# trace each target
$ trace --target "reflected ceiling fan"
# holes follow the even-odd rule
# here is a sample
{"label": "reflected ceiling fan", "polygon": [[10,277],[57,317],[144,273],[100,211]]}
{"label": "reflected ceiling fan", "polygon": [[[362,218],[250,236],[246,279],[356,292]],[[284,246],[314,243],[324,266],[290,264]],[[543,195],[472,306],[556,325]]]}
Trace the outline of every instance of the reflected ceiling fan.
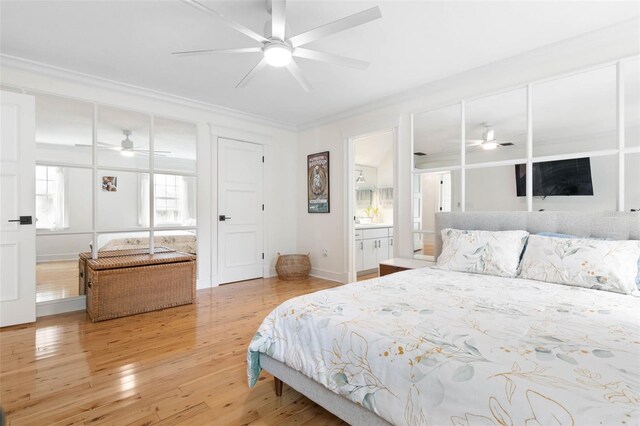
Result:
{"label": "reflected ceiling fan", "polygon": [[[150,151],[147,149],[141,149],[144,147],[135,147],[133,141],[129,137],[133,133],[129,130],[122,130],[123,134],[125,135],[125,139],[122,140],[120,146],[117,145],[100,142],[97,143],[99,149],[118,151],[123,156],[129,157],[133,157],[137,153],[144,155],[149,155]],[[154,150],[154,156],[165,156],[171,153],[171,151],[162,151]],[[84,144],[76,144],[76,146],[81,147],[92,147],[92,145]]]}
{"label": "reflected ceiling fan", "polygon": [[[515,145],[511,142],[505,141],[500,141],[495,138],[495,131],[491,122],[483,122],[482,125],[485,129],[482,135],[482,139],[466,139],[465,141],[467,146],[472,147],[480,147],[485,150],[492,150],[501,147],[506,147]],[[452,143],[458,143],[461,141],[449,141]]]}
{"label": "reflected ceiling fan", "polygon": [[286,0],[267,0],[267,10],[272,15],[271,22],[265,25],[265,36],[261,35],[213,10],[196,0],[182,0],[183,2],[208,15],[260,43],[258,47],[196,50],[173,52],[174,55],[183,56],[216,53],[262,53],[263,57],[240,81],[235,88],[244,87],[255,77],[253,76],[268,65],[275,67],[286,67],[306,92],[313,88],[302,74],[301,70],[293,59],[295,57],[330,63],[361,69],[368,67],[369,63],[362,61],[300,47],[322,38],[372,21],[381,18],[381,12],[378,6],[351,15],[302,33],[289,37],[285,32]]}

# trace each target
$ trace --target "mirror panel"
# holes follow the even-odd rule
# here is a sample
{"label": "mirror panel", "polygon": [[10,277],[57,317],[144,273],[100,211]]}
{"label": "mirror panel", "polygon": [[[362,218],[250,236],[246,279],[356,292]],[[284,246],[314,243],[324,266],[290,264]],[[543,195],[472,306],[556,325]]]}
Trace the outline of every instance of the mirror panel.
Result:
{"label": "mirror panel", "polygon": [[628,211],[633,210],[640,211],[640,153],[625,154],[625,210]]}
{"label": "mirror panel", "polygon": [[97,222],[96,227],[98,231],[136,228],[149,226],[149,205],[150,201],[149,186],[149,174],[145,173],[119,171],[100,169],[97,176]]}
{"label": "mirror panel", "polygon": [[533,85],[533,112],[533,157],[582,152],[617,148],[616,66],[610,66],[603,68]]}
{"label": "mirror panel", "polygon": [[92,165],[93,155],[92,151],[94,106],[93,104],[60,97],[36,93],[28,93],[35,97],[36,115],[36,161],[57,162],[68,164]]}
{"label": "mirror panel", "polygon": [[517,187],[517,166],[511,165],[507,166],[466,169],[466,192],[465,203],[466,211],[527,211],[527,202],[525,194],[518,196]]}
{"label": "mirror panel", "polygon": [[624,105],[625,117],[625,147],[640,147],[640,58],[637,58],[623,63]]}
{"label": "mirror panel", "polygon": [[150,232],[148,231],[137,231],[133,232],[122,232],[100,233],[98,234],[97,239],[98,257],[100,257],[100,252],[105,251],[120,250],[143,249],[148,249]]}
{"label": "mirror panel", "polygon": [[414,169],[424,169],[455,166],[460,166],[461,110],[461,103],[450,106],[422,113],[414,114],[413,121],[414,155]]}
{"label": "mirror panel", "polygon": [[149,169],[149,150],[150,116],[144,114],[110,107],[98,106],[97,136],[98,150],[98,166],[124,167],[138,169]]}
{"label": "mirror panel", "polygon": [[36,228],[39,232],[50,231],[92,231],[92,226],[92,169],[36,165]]}
{"label": "mirror panel", "polygon": [[470,101],[465,104],[466,146],[466,163],[470,164],[523,158],[526,158],[527,108],[527,99],[526,88],[506,92]]}
{"label": "mirror panel", "polygon": [[36,302],[41,302],[79,296],[79,280],[78,253],[91,251],[92,233],[85,234],[59,234],[55,235],[43,234],[37,234],[36,239]]}
{"label": "mirror panel", "polygon": [[[615,211],[617,206],[618,170],[618,155],[610,155],[587,158],[540,163],[534,163],[534,185],[533,210],[566,211]],[[574,195],[560,195],[564,193],[570,193]]]}
{"label": "mirror panel", "polygon": [[179,226],[196,226],[196,178],[191,176],[187,176],[167,174],[154,174],[155,220],[155,226],[161,227],[166,226],[174,227]]}
{"label": "mirror panel", "polygon": [[162,117],[154,117],[154,168],[158,170],[188,173],[196,173],[196,152],[197,130],[196,125]]}

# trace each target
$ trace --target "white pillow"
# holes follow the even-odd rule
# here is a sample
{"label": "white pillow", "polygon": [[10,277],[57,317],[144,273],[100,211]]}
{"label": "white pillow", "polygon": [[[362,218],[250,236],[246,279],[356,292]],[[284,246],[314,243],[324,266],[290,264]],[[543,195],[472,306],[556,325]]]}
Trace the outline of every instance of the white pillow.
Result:
{"label": "white pillow", "polygon": [[442,252],[437,260],[438,267],[451,270],[509,277],[515,277],[518,273],[520,258],[529,233],[525,231],[481,231],[459,230],[448,228],[441,231],[443,246]]}
{"label": "white pillow", "polygon": [[597,289],[626,294],[630,294],[637,290],[635,281],[638,270],[638,259],[640,255],[640,241],[631,240],[623,241],[616,241],[575,238],[570,239],[530,235],[522,261],[520,278],[524,278]]}

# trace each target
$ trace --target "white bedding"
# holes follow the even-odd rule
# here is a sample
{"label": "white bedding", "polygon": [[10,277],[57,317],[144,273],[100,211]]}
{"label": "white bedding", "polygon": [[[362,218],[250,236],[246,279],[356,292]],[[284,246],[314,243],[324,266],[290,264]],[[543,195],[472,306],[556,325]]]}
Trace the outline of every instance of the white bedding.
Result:
{"label": "white bedding", "polygon": [[[98,251],[115,250],[123,250],[149,247],[149,232],[122,232],[124,233],[100,234],[98,237]],[[196,233],[192,230],[158,230],[154,232],[154,240],[155,246],[166,246],[175,250],[196,255]]]}
{"label": "white bedding", "polygon": [[285,302],[267,316],[250,345],[248,355],[249,385],[254,385],[260,373],[259,352],[265,353],[397,425],[526,425],[638,424],[640,417],[640,299],[627,295],[515,278],[504,278],[425,268],[351,284],[295,298]]}

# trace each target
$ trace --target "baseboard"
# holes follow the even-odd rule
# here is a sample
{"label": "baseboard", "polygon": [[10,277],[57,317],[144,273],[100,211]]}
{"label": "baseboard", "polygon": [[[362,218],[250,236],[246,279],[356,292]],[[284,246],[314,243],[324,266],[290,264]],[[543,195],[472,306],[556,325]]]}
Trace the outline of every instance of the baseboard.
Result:
{"label": "baseboard", "polygon": [[211,278],[198,278],[196,281],[196,288],[197,290],[210,288],[213,287]]}
{"label": "baseboard", "polygon": [[310,275],[314,277],[320,278],[340,283],[345,283],[344,275],[341,273],[337,273],[330,271],[314,268],[311,269]]}
{"label": "baseboard", "polygon": [[42,263],[58,261],[63,261],[78,260],[78,253],[70,253],[64,254],[58,254],[40,255],[36,256],[36,263]]}
{"label": "baseboard", "polygon": [[36,305],[36,316],[39,317],[77,311],[84,311],[86,308],[86,297],[84,296],[79,296],[61,299],[42,302],[38,302]]}

